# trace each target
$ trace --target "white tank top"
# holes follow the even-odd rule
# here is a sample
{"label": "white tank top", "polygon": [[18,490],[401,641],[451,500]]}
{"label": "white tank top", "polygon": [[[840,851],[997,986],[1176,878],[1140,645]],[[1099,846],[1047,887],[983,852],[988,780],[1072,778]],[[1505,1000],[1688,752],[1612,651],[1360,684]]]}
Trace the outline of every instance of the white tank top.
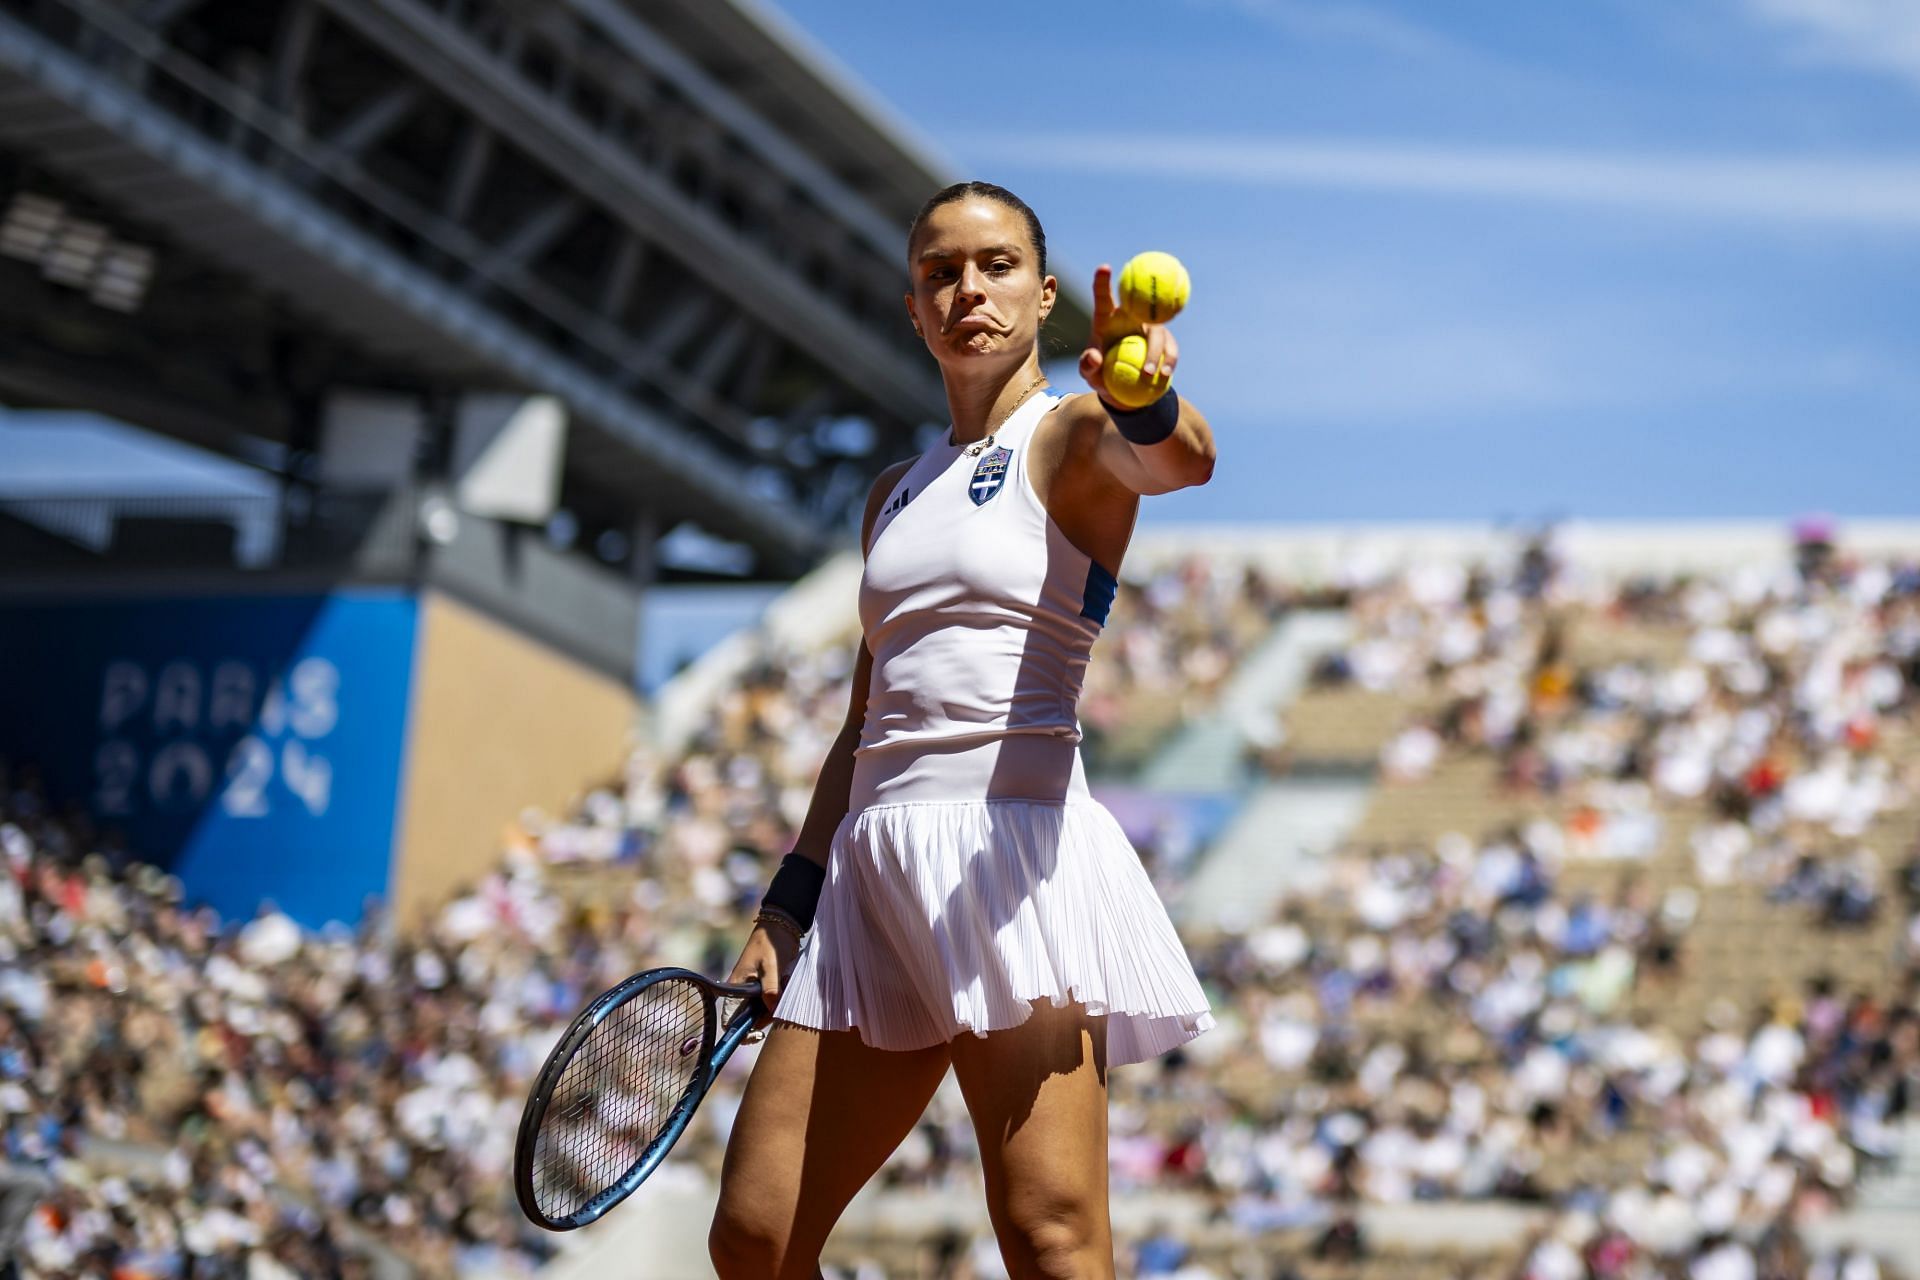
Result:
{"label": "white tank top", "polygon": [[1042,393],[1021,404],[983,450],[942,441],[922,455],[895,484],[875,522],[859,591],[859,613],[873,664],[859,753],[913,743],[1028,733],[1078,740],[1081,735],[1076,709],[1088,657],[1115,595],[1115,577],[1070,543],[1039,502],[1027,476],[1027,447],[1035,427],[1060,399]]}

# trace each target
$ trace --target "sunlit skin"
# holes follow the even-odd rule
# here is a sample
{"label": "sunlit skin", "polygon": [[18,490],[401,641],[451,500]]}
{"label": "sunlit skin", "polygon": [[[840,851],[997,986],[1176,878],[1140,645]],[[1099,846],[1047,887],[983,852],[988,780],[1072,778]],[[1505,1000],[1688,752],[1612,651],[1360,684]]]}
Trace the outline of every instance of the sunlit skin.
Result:
{"label": "sunlit skin", "polygon": [[[979,440],[1008,413],[1040,372],[1039,329],[1054,305],[1059,282],[1041,272],[1024,220],[1017,211],[993,200],[970,198],[940,206],[929,215],[909,248],[911,290],[904,298],[909,319],[942,370],[956,440]],[[1179,345],[1166,325],[1141,325],[1117,310],[1112,297],[1111,267],[1102,263],[1092,281],[1094,324],[1078,367],[1092,394],[1070,397],[1037,427],[1030,450],[1030,471],[1036,491],[1069,540],[1106,568],[1116,570],[1130,536],[1139,497],[1205,483],[1212,473],[1216,447],[1204,417],[1182,397],[1179,428],[1169,439],[1153,446],[1134,446],[1112,426],[1100,381],[1104,348],[1125,333],[1140,333],[1148,340],[1147,374],[1170,383],[1179,361]],[[875,488],[889,492],[898,475],[889,472]]]}
{"label": "sunlit skin", "polygon": [[[815,1277],[820,1249],[845,1206],[916,1123],[949,1066],[956,1073],[977,1132],[992,1223],[1013,1277],[1110,1277],[1114,1274],[1107,1200],[1107,1102],[1104,1040],[1099,1021],[1075,1003],[1056,1010],[1042,1003],[1020,1027],[908,1053],[875,1050],[853,1032],[817,1032],[776,1021],[754,1069],[730,1140],[711,1240],[712,1260],[722,1280]],[[1039,270],[1038,255],[1019,212],[995,201],[972,196],[934,209],[908,247],[907,317],[941,369],[957,442],[985,438],[1035,387],[1040,372],[1039,331],[1055,302],[1059,282]],[[1204,418],[1183,398],[1175,434],[1154,446],[1136,446],[1119,433],[1100,397],[1102,350],[1126,332],[1147,337],[1147,373],[1169,382],[1178,363],[1178,346],[1164,325],[1138,325],[1113,306],[1110,266],[1101,265],[1093,279],[1093,327],[1078,367],[1093,393],[1068,396],[1036,427],[1027,449],[1032,488],[1069,542],[1117,574],[1142,497],[1206,482],[1214,465],[1214,438]],[[834,834],[845,815],[873,664],[864,642],[858,652],[846,718],[824,762],[795,851],[826,866]],[[754,929],[729,978],[757,981],[772,1006],[799,953],[791,933],[762,926]],[[861,533],[867,548],[880,507],[912,459],[883,470],[869,495]]]}

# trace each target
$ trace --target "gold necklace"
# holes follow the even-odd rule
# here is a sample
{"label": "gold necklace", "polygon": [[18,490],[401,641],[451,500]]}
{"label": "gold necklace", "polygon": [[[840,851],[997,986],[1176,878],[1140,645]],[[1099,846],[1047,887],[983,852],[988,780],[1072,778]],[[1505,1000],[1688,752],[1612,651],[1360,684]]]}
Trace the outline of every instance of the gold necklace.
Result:
{"label": "gold necklace", "polygon": [[[967,456],[978,456],[993,443],[999,427],[1004,426],[1024,402],[1037,389],[1047,384],[1047,379],[1044,373],[1039,373],[1023,390],[1014,403],[996,424],[986,437],[967,447],[965,451]],[[958,444],[950,427],[949,440],[950,444]]]}

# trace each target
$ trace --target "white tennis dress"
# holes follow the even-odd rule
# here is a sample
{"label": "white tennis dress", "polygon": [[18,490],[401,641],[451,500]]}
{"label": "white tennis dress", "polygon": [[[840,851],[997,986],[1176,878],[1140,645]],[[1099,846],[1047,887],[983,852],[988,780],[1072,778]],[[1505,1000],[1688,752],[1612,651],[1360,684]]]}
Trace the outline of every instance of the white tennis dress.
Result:
{"label": "white tennis dress", "polygon": [[1044,510],[1026,476],[1026,444],[1057,398],[1039,394],[1019,408],[983,447],[936,444],[897,481],[875,524],[860,589],[859,612],[873,667],[848,813],[835,835],[813,933],[780,997],[778,1017],[816,1030],[858,1028],[864,1043],[887,1050],[911,1050],[1020,1025],[1036,1001],[1079,1002],[1106,1018],[1108,1063],[1113,1066],[1158,1056],[1213,1025],[1207,1001],[1163,907],[1123,830],[1085,786],[1076,707],[1088,656],[1114,596],[1115,579],[1070,543]]}

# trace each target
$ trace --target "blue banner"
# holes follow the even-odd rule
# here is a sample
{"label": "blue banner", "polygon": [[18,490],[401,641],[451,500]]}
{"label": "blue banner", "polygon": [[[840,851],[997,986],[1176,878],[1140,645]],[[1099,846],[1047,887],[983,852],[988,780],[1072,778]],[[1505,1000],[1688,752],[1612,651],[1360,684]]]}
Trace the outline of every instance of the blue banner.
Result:
{"label": "blue banner", "polygon": [[359,920],[366,897],[387,893],[414,652],[416,602],[402,592],[354,591],[311,596],[0,603],[0,755],[41,768],[55,803],[80,802],[103,827],[122,831],[133,855],[181,876],[190,897],[244,920],[266,899],[305,924]]}

